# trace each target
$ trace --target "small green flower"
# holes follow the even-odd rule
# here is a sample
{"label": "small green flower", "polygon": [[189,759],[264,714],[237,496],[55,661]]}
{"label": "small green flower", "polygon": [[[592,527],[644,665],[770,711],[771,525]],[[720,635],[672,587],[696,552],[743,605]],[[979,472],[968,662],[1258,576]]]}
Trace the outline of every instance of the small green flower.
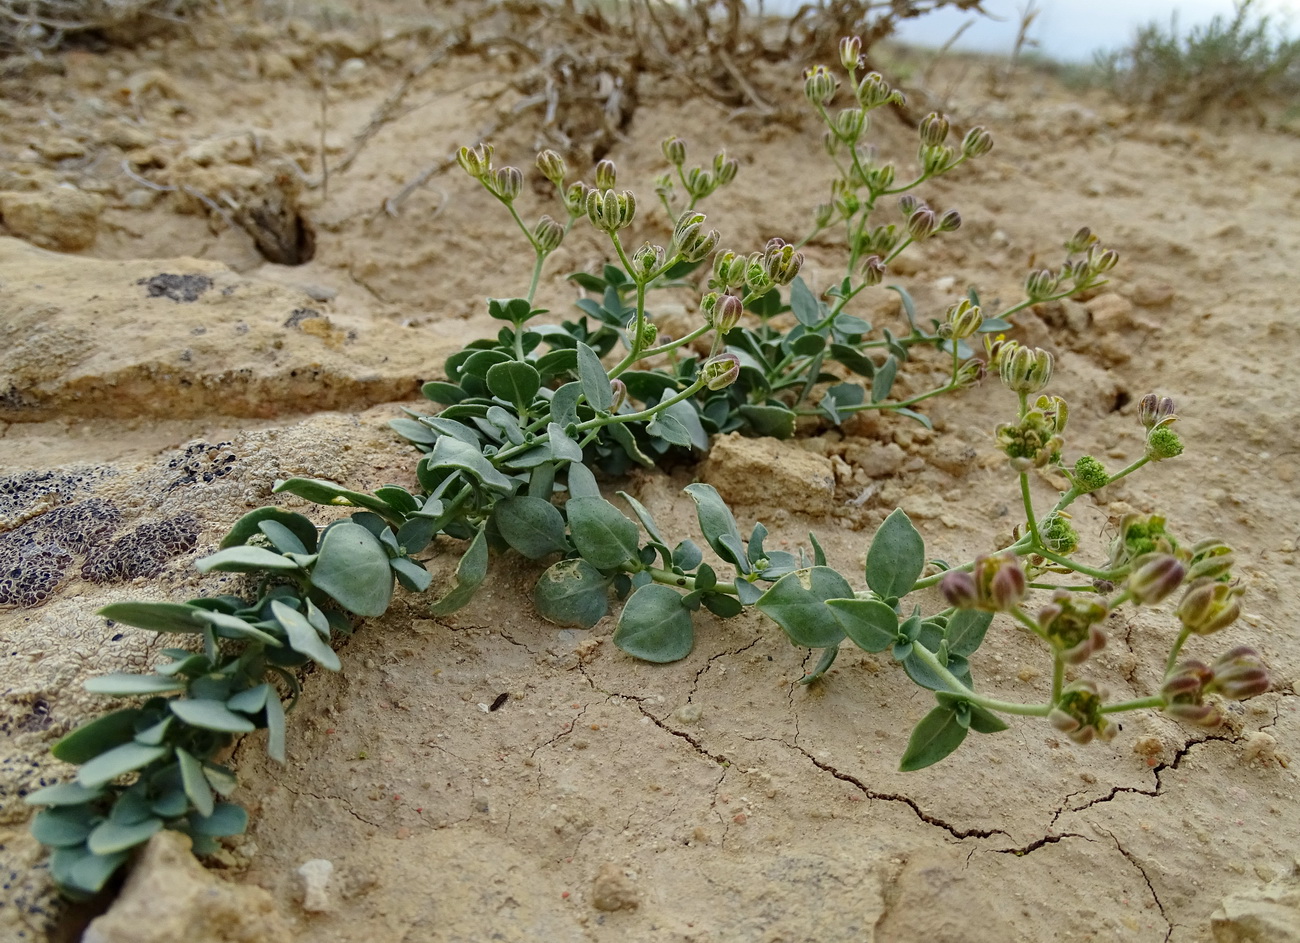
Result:
{"label": "small green flower", "polygon": [[1094,457],[1086,455],[1079,458],[1075,464],[1072,475],[1072,480],[1075,487],[1081,493],[1090,493],[1099,489],[1109,483],[1110,477],[1103,464]]}
{"label": "small green flower", "polygon": [[1159,426],[1151,431],[1148,435],[1146,443],[1146,454],[1152,461],[1160,461],[1181,455],[1184,450],[1184,446],[1179,436],[1168,426]]}

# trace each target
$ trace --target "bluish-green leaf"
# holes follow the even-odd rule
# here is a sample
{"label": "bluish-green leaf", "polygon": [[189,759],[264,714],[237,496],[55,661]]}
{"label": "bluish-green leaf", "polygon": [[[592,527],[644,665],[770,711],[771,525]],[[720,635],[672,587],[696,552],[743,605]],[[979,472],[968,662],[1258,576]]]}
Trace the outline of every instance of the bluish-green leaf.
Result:
{"label": "bluish-green leaf", "polygon": [[690,446],[702,452],[707,451],[709,447],[709,437],[702,424],[696,407],[689,401],[680,401],[663,409],[659,414],[672,417],[686,429],[690,439]]}
{"label": "bluish-green leaf", "polygon": [[735,559],[736,555],[723,539],[727,537],[733,538],[732,547],[742,546],[742,539],[734,517],[722,497],[712,485],[694,482],[683,490],[696,503],[699,526],[707,542],[718,555],[729,562],[742,567],[744,572],[748,572],[748,560]]}
{"label": "bluish-green leaf", "polygon": [[990,711],[972,703],[962,695],[954,692],[944,691],[938,691],[934,694],[941,705],[955,710],[962,704],[969,711],[968,728],[979,733],[988,734],[1000,732],[1008,729],[1008,724],[997,715]]}
{"label": "bluish-green leaf", "polygon": [[797,416],[792,410],[782,406],[745,404],[740,406],[739,411],[749,422],[757,434],[782,439],[788,439],[794,435]]}
{"label": "bluish-green leaf", "polygon": [[222,837],[241,834],[246,830],[248,822],[247,812],[240,805],[233,803],[218,803],[209,816],[190,816],[190,829],[194,834],[212,837]]}
{"label": "bluish-green leaf", "polygon": [[598,497],[575,497],[566,504],[570,532],[574,545],[585,560],[599,570],[614,570],[635,557],[639,548],[639,533],[636,525],[607,501]]}
{"label": "bluish-green leaf", "polygon": [[260,570],[281,571],[293,571],[299,569],[299,564],[277,552],[261,547],[243,545],[227,548],[199,560],[194,564],[200,572],[255,572]]}
{"label": "bluish-green leaf", "polygon": [[888,396],[892,388],[897,372],[898,361],[892,356],[887,359],[876,369],[871,388],[871,402],[876,403],[884,401]]}
{"label": "bluish-green leaf", "polygon": [[489,313],[492,318],[510,321],[517,327],[525,322],[534,313],[528,300],[519,298],[511,299],[489,299]]}
{"label": "bluish-green leaf", "polygon": [[300,514],[271,506],[267,506],[255,510],[245,515],[233,525],[220,544],[220,549],[245,544],[251,537],[262,533],[261,524],[266,521],[274,521],[284,526],[296,535],[308,552],[314,552],[316,547],[317,531],[311,520]]}
{"label": "bluish-green leaf", "polygon": [[554,392],[551,401],[551,415],[554,421],[563,429],[578,422],[578,402],[583,392],[581,382],[574,381],[563,385]]}
{"label": "bluish-green leaf", "polygon": [[83,686],[87,691],[114,696],[131,696],[170,693],[184,690],[188,684],[185,679],[171,678],[154,674],[147,675],[124,673],[114,673],[88,679]]}
{"label": "bluish-green leaf", "polygon": [[80,765],[120,744],[130,743],[134,739],[136,723],[142,713],[138,708],[129,708],[111,712],[84,724],[63,737],[52,746],[51,752],[56,758],[68,763]]}
{"label": "bluish-green leaf", "polygon": [[480,527],[457,566],[455,587],[430,606],[430,613],[436,616],[447,615],[458,610],[468,603],[487,575],[489,560],[489,550],[485,527]]}
{"label": "bluish-green leaf", "polygon": [[421,388],[422,395],[433,402],[445,405],[453,405],[462,401],[466,396],[465,391],[456,384],[439,381],[430,381],[423,384]]}
{"label": "bluish-green leaf", "polygon": [[756,603],[757,608],[781,627],[795,645],[811,648],[825,648],[837,645],[846,634],[835,614],[826,604],[826,600],[853,598],[853,589],[839,573],[828,567],[818,566],[797,570],[779,579]]}
{"label": "bluish-green leaf", "polygon": [[582,391],[588,403],[595,409],[602,412],[608,411],[613,403],[613,393],[609,378],[597,354],[587,345],[580,342],[577,348],[578,367]]}
{"label": "bluish-green leaf", "polygon": [[809,327],[814,326],[822,320],[823,316],[819,303],[800,275],[796,277],[791,284],[790,293],[790,305],[792,310],[799,322]]}
{"label": "bluish-green leaf", "polygon": [[262,532],[272,543],[278,551],[285,554],[293,553],[307,556],[310,552],[299,537],[289,528],[277,521],[269,519],[259,522],[259,528]]}
{"label": "bluish-green leaf", "polygon": [[82,765],[78,772],[77,780],[82,786],[92,789],[99,787],[122,775],[142,768],[166,755],[170,748],[165,746],[148,746],[132,742],[127,742],[101,753]]}
{"label": "bluish-green leaf", "polygon": [[897,509],[889,515],[876,532],[866,558],[866,580],[872,591],[884,598],[899,598],[910,592],[925,566],[924,541],[902,509]]}
{"label": "bluish-green leaf", "polygon": [[202,764],[192,755],[178,746],[176,753],[184,791],[189,800],[200,815],[210,815],[214,809],[215,801],[210,787],[204,774]]}
{"label": "bluish-green leaf", "polygon": [[498,503],[494,511],[494,520],[501,535],[511,547],[529,559],[540,559],[550,554],[568,550],[564,518],[549,501],[535,497],[523,496],[507,499]]}
{"label": "bluish-green leaf", "polygon": [[992,613],[969,609],[958,611],[948,622],[945,635],[948,650],[951,654],[969,657],[980,648],[993,617]]}
{"label": "bluish-green leaf", "polygon": [[77,805],[94,801],[106,793],[101,789],[88,789],[79,783],[73,781],[44,787],[33,792],[24,797],[24,802],[30,805],[55,807]]}
{"label": "bluish-green leaf", "polygon": [[547,427],[547,440],[550,446],[552,455],[556,460],[579,463],[582,461],[582,451],[577,442],[570,438],[565,432],[562,426],[555,422],[550,422]]}
{"label": "bluish-green leaf", "polygon": [[100,609],[97,614],[120,623],[157,632],[184,633],[200,633],[205,623],[199,617],[202,611],[197,607],[183,604],[159,602],[125,602],[111,604]]}
{"label": "bluish-green leaf", "polygon": [[[311,573],[311,583],[330,596],[346,609],[359,616],[376,618],[386,611],[392,599],[394,578],[389,563],[389,558],[379,540],[361,525],[345,521],[334,524],[325,534],[318,559]],[[444,438],[441,442],[455,441]]]}
{"label": "bluish-green leaf", "polygon": [[512,494],[517,486],[516,482],[497,470],[476,446],[471,446],[451,436],[443,436],[429,455],[429,463],[436,468],[450,468],[467,472],[480,481],[485,487],[504,495]]}
{"label": "bluish-green leaf", "polygon": [[859,647],[868,652],[880,652],[890,647],[897,638],[898,617],[892,608],[878,600],[841,598],[829,600],[828,604],[848,637]]}
{"label": "bluish-green leaf", "polygon": [[303,614],[277,600],[273,600],[270,605],[273,615],[286,632],[290,647],[311,659],[330,671],[337,671],[341,669],[341,663],[337,655],[322,639],[317,631]]}
{"label": "bluish-green leaf", "polygon": [[694,635],[691,615],[683,605],[683,596],[668,586],[650,582],[636,590],[624,606],[613,639],[616,646],[633,656],[655,663],[668,663],[686,657],[693,647]]}
{"label": "bluish-green leaf", "polygon": [[268,738],[267,751],[271,758],[283,764],[286,760],[285,744],[286,736],[286,731],[284,707],[279,698],[278,693],[273,690],[265,705],[265,714],[268,732]]}
{"label": "bluish-green leaf", "polygon": [[656,415],[646,427],[646,433],[652,436],[663,439],[671,444],[683,447],[689,447],[693,444],[690,433],[685,426],[674,417],[664,412]]}
{"label": "bluish-green leaf", "polygon": [[245,716],[230,711],[223,701],[204,698],[174,699],[169,702],[169,706],[174,714],[189,725],[221,732],[238,733],[251,732],[257,727]]}
{"label": "bluish-green leaf", "polygon": [[388,421],[388,425],[402,437],[412,442],[422,445],[433,445],[439,437],[439,433],[435,431],[426,425],[414,420],[406,418],[396,418]]}
{"label": "bluish-green leaf", "polygon": [[432,574],[418,562],[406,557],[393,557],[389,562],[399,583],[410,592],[422,592],[430,586],[432,581]]}
{"label": "bluish-green leaf", "polygon": [[532,365],[518,361],[511,361],[493,366],[487,373],[486,381],[489,389],[494,395],[513,404],[521,410],[525,409],[531,404],[541,385],[541,374]]}
{"label": "bluish-green leaf", "polygon": [[959,722],[956,709],[944,706],[939,706],[930,711],[913,730],[907,747],[900,762],[900,771],[907,772],[914,771],[930,766],[945,758],[960,746],[967,733],[967,728]]}
{"label": "bluish-green leaf", "polygon": [[250,639],[275,648],[281,647],[283,642],[240,617],[216,611],[204,612],[202,618],[217,629],[222,637]]}
{"label": "bluish-green leaf", "polygon": [[583,559],[562,560],[549,568],[539,577],[534,589],[534,603],[539,614],[548,621],[557,625],[590,628],[608,612],[608,589],[610,580]]}
{"label": "bluish-green leaf", "polygon": [[583,463],[573,463],[568,467],[567,484],[571,498],[584,497],[600,497],[601,492],[593,473]]}
{"label": "bluish-green leaf", "polygon": [[33,837],[42,844],[53,848],[77,846],[83,843],[94,827],[93,817],[95,813],[87,807],[76,805],[43,810],[33,817],[30,827],[30,831]]}
{"label": "bluish-green leaf", "polygon": [[393,509],[384,501],[374,496],[344,488],[333,482],[319,479],[301,478],[292,478],[277,481],[272,489],[274,493],[291,493],[318,504],[336,506],[353,506],[367,509],[386,517],[393,514]]}

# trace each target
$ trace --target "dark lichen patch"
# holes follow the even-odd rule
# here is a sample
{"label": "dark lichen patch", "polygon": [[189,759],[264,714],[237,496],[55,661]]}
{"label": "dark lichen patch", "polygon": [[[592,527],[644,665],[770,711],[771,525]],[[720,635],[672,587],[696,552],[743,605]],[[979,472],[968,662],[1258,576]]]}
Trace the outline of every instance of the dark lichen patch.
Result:
{"label": "dark lichen patch", "polygon": [[182,275],[167,273],[161,273],[150,278],[137,280],[137,284],[146,286],[148,297],[166,297],[176,302],[194,302],[213,285],[212,279],[206,276],[195,274]]}
{"label": "dark lichen patch", "polygon": [[82,577],[94,583],[109,583],[157,575],[169,560],[196,547],[199,530],[198,521],[191,515],[185,514],[161,521],[142,524],[134,530],[100,549],[91,552],[81,570]]}
{"label": "dark lichen patch", "polygon": [[289,318],[283,323],[283,327],[288,328],[296,327],[304,321],[307,320],[321,317],[320,313],[314,309],[308,308],[298,308],[293,310]]}
{"label": "dark lichen patch", "polygon": [[48,539],[75,553],[86,553],[112,536],[121,521],[121,513],[113,502],[100,498],[93,498],[73,504],[57,507],[31,522],[38,527]]}
{"label": "dark lichen patch", "polygon": [[32,471],[14,475],[0,477],[0,518],[9,518],[20,512],[36,508],[53,496],[63,499],[70,499],[86,486],[86,477],[51,471]]}
{"label": "dark lichen patch", "polygon": [[190,484],[210,483],[227,475],[233,470],[238,457],[230,447],[231,442],[223,442],[215,444],[196,443],[189,446],[179,455],[169,460],[166,467],[180,472],[179,476],[169,483],[166,487],[167,492]]}
{"label": "dark lichen patch", "polygon": [[40,605],[46,601],[64,578],[67,569],[72,562],[72,556],[61,546],[43,538],[39,528],[29,523],[0,535],[0,605],[28,608]]}

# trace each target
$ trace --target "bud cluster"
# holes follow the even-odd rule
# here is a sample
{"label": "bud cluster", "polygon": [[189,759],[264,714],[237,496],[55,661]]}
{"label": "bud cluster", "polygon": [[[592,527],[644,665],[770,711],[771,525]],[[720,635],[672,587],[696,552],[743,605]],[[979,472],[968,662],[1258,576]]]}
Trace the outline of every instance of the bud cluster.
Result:
{"label": "bud cluster", "polygon": [[805,71],[804,76],[804,89],[805,97],[812,103],[823,108],[832,101],[839,86],[839,82],[826,66],[818,65]]}
{"label": "bud cluster", "polygon": [[1040,348],[1027,348],[1013,341],[1007,341],[999,348],[996,359],[1000,377],[1005,387],[1018,394],[1031,395],[1042,391],[1050,381],[1053,370],[1053,358],[1049,352]]}
{"label": "bud cluster", "polygon": [[1153,393],[1143,397],[1139,404],[1138,420],[1147,431],[1145,447],[1145,454],[1152,462],[1179,456],[1183,451],[1184,447],[1180,438],[1171,427],[1178,418],[1174,401],[1169,397],[1159,397]]}
{"label": "bud cluster", "polygon": [[733,295],[711,292],[703,297],[701,307],[709,326],[720,335],[724,335],[738,325],[743,313],[743,305],[740,298]]}
{"label": "bud cluster", "polygon": [[562,243],[565,233],[564,227],[548,215],[543,215],[535,225],[532,233],[535,244],[540,252],[547,253],[553,252]]}
{"label": "bud cluster", "polygon": [[1078,665],[1106,645],[1106,636],[1100,624],[1109,614],[1107,606],[1100,601],[1080,598],[1075,594],[1065,590],[1057,590],[1053,594],[1051,603],[1040,610],[1037,617],[1039,626],[1062,660],[1068,664]]}
{"label": "bud cluster", "polygon": [[1165,700],[1164,712],[1179,719],[1205,727],[1217,726],[1222,720],[1222,712],[1218,704],[1205,702],[1206,695],[1217,694],[1230,700],[1243,700],[1266,692],[1271,685],[1267,670],[1256,650],[1240,645],[1223,654],[1210,667],[1195,659],[1183,661],[1165,680],[1161,688],[1161,694]]}
{"label": "bud cluster", "polygon": [[585,209],[588,218],[596,228],[611,234],[625,228],[631,224],[636,212],[636,201],[634,193],[627,190],[617,193],[611,189],[605,190],[591,189],[586,192]]}
{"label": "bud cluster", "polygon": [[673,244],[676,249],[676,257],[685,261],[694,262],[704,258],[715,250],[721,237],[717,230],[704,230],[705,215],[694,211],[685,211],[678,219],[674,229]]}
{"label": "bud cluster", "polygon": [[939,331],[940,336],[957,340],[968,338],[978,331],[984,320],[981,308],[968,299],[963,299],[948,308],[946,322],[940,326]]}
{"label": "bud cluster", "polygon": [[739,357],[733,353],[724,353],[712,358],[704,364],[701,371],[706,387],[711,391],[719,391],[733,384],[739,376],[740,366]]}
{"label": "bud cluster", "polygon": [[1109,722],[1102,712],[1103,700],[1102,692],[1094,682],[1083,680],[1069,685],[1063,690],[1057,703],[1048,716],[1049,722],[1073,741],[1080,744],[1086,744],[1098,737],[1104,741],[1113,740],[1119,729]]}
{"label": "bud cluster", "polygon": [[995,428],[995,438],[999,447],[1011,460],[1012,467],[1018,472],[1058,464],[1061,460],[1060,451],[1064,443],[1061,435],[1068,419],[1068,409],[1061,398],[1043,396],[1018,422],[1001,424]]}
{"label": "bud cluster", "polygon": [[1005,612],[1016,608],[1024,596],[1027,588],[1027,579],[1019,558],[1013,552],[1004,554],[977,557],[970,572],[952,570],[945,574],[940,584],[941,590],[949,604],[960,609],[976,609],[992,612]]}
{"label": "bud cluster", "polygon": [[1157,552],[1144,555],[1136,560],[1127,584],[1130,597],[1140,605],[1156,605],[1177,590],[1187,575],[1187,569],[1174,554]]}
{"label": "bud cluster", "polygon": [[1240,597],[1245,590],[1237,585],[1207,577],[1203,577],[1192,582],[1188,587],[1176,611],[1176,615],[1186,630],[1196,635],[1209,635],[1224,629],[1237,620],[1241,613]]}

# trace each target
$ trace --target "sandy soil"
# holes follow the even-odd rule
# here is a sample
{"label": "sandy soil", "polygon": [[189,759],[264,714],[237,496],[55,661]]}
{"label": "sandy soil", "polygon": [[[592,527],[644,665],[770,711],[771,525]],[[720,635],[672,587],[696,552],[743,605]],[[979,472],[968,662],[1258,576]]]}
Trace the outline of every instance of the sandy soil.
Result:
{"label": "sandy soil", "polygon": [[[910,728],[932,705],[888,660],[847,649],[824,684],[798,686],[809,657],[758,616],[702,624],[694,654],[670,667],[640,665],[611,646],[609,619],[590,632],[554,629],[526,604],[535,569],[506,558],[469,608],[435,622],[410,596],[344,646],[342,675],[311,674],[291,724],[289,765],[272,765],[253,736],[234,753],[253,827],[214,863],[224,878],[269,890],[299,940],[810,941],[1207,941],[1220,902],[1286,876],[1300,847],[1295,764],[1300,761],[1295,569],[1300,513],[1293,358],[1300,332],[1292,286],[1300,245],[1300,153],[1294,138],[1264,130],[1166,125],[1023,72],[991,93],[984,66],[958,63],[932,81],[931,98],[963,124],[985,123],[997,139],[990,157],[924,189],[927,200],[962,210],[964,228],[914,254],[894,274],[935,315],[973,283],[986,299],[1015,299],[1028,266],[1056,262],[1062,240],[1086,223],[1123,256],[1111,287],[1085,304],[1022,315],[1018,337],[1058,354],[1055,391],[1072,404],[1067,454],[1095,453],[1117,468],[1142,448],[1133,406],[1149,390],[1176,398],[1188,453],[1080,503],[1075,522],[1095,552],[1125,511],[1162,511],[1191,539],[1215,535],[1233,545],[1250,588],[1243,620],[1189,655],[1254,644],[1275,671],[1275,690],[1234,708],[1228,726],[1206,733],[1151,714],[1131,715],[1117,741],[1080,748],[1031,720],[969,744],[942,766],[907,775],[895,771]],[[69,570],[44,605],[0,609],[6,752],[0,783],[0,851],[13,874],[0,894],[0,935],[40,940],[60,924],[16,797],[59,767],[41,758],[52,740],[98,708],[73,683],[112,664],[146,664],[157,643],[114,636],[90,612],[107,600],[213,591],[187,567],[284,473],[334,477],[358,488],[412,480],[415,458],[383,425],[456,344],[494,331],[482,299],[519,294],[528,283],[506,215],[442,158],[493,126],[498,158],[530,168],[534,146],[554,140],[517,53],[502,41],[477,52],[453,49],[411,82],[405,112],[370,135],[352,163],[319,186],[320,56],[332,55],[323,140],[336,169],[387,97],[436,46],[439,29],[375,43],[377,22],[322,8],[306,19],[258,23],[244,10],[135,50],[74,51],[0,75],[0,205],[11,233],[80,254],[60,260],[12,241],[0,256],[0,400],[6,531],[83,492],[115,499],[126,525],[191,516],[197,536],[154,577],[101,587]],[[837,479],[827,514],[791,513],[780,494],[756,488],[736,512],[792,547],[814,528],[841,569],[857,571],[872,530],[895,505],[907,509],[936,557],[959,560],[995,546],[1016,515],[1014,482],[990,441],[1014,399],[993,383],[933,406],[934,435],[903,419],[866,423],[781,446],[825,456]],[[742,163],[739,181],[709,202],[710,220],[739,251],[801,233],[830,180],[812,122],[745,115],[654,73],[642,74],[608,155],[648,197],[665,135],[686,137],[697,160],[723,146]],[[1173,630],[1167,611],[1120,616],[1091,672],[1119,697],[1151,693]],[[1041,698],[1051,681],[1043,651],[996,624],[975,671],[999,697]],[[278,210],[280,247],[300,251],[294,204],[314,227],[315,258],[297,267],[267,262],[233,210],[205,212],[223,193]],[[679,491],[698,471],[684,467],[634,477],[629,484],[674,540],[695,534],[693,509]],[[576,296],[562,273],[602,262],[601,242],[579,228],[551,264],[539,301],[563,312]],[[193,303],[145,297],[138,282],[178,271],[206,271],[218,287]],[[297,867],[315,857],[334,863],[331,911],[304,913]],[[797,61],[753,73],[783,109],[798,109]],[[882,152],[908,158],[915,132],[889,115],[875,124]],[[813,244],[804,277],[823,288],[836,273],[837,246]],[[78,481],[59,493],[15,486],[51,470]],[[52,195],[63,182],[94,198],[60,211]],[[663,239],[666,223],[648,212],[637,237]],[[391,23],[437,22],[411,3]],[[315,388],[298,375],[305,362],[328,378]],[[428,167],[428,182],[384,208]],[[456,558],[444,552],[433,566],[445,580]],[[229,448],[231,471],[205,478]],[[11,207],[37,201],[36,223]]]}

